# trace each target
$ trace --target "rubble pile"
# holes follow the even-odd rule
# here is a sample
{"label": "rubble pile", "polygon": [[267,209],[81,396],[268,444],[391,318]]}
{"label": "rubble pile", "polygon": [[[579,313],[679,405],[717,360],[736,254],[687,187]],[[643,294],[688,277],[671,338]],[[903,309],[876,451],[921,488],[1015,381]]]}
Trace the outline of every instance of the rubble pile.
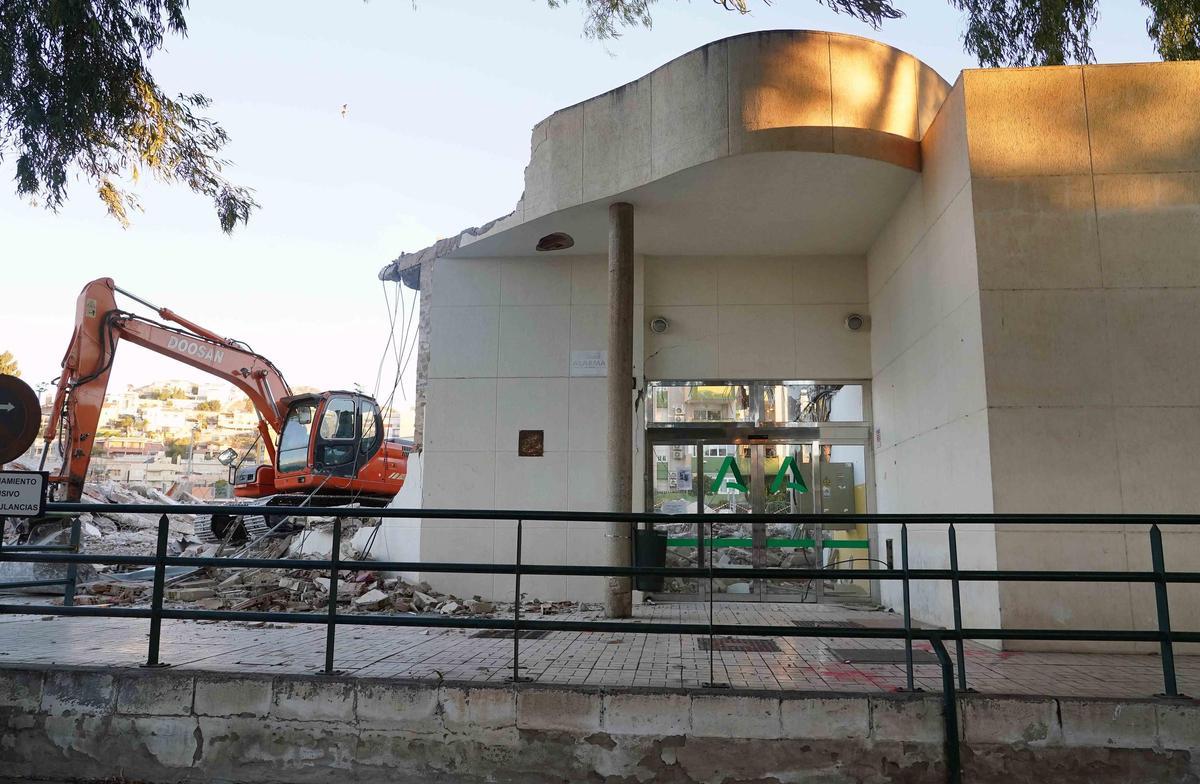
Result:
{"label": "rubble pile", "polygon": [[[85,551],[101,554],[153,554],[155,550],[159,515],[146,513],[105,512],[80,514],[81,540]],[[131,487],[109,480],[95,482],[89,481],[84,488],[81,502],[88,503],[134,505],[159,504],[202,503],[185,491],[177,491],[170,495],[148,486]],[[172,534],[172,554],[179,554],[193,539],[193,517],[186,514],[169,514],[169,527]],[[67,543],[69,535],[67,531],[50,530],[43,532],[39,530],[36,535],[36,544]],[[39,469],[37,463],[22,459],[0,467],[13,470],[32,471]]]}
{"label": "rubble pile", "polygon": [[[282,572],[259,569],[221,571],[211,577],[190,578],[167,588],[166,600],[171,603],[190,603],[204,609],[307,612],[327,609],[331,584],[327,571],[314,570],[290,570]],[[340,572],[338,580],[336,600],[341,612],[398,612],[487,615],[496,612],[498,606],[477,596],[469,600],[437,593],[425,582],[412,584],[399,577],[389,577],[377,572]]]}
{"label": "rubble pile", "polygon": [[[763,550],[762,567],[816,568],[815,552],[807,548],[772,548]],[[713,551],[713,566],[721,567],[754,566],[751,547],[723,546]],[[670,567],[686,567],[707,566],[709,554],[705,552],[704,563],[699,562],[698,547],[668,546],[665,564]],[[750,525],[734,522],[718,522],[711,526],[712,536],[718,539],[750,539]],[[657,524],[657,529],[667,532],[669,539],[696,539],[696,523],[677,523]],[[767,524],[766,536],[770,539],[793,539],[802,537],[800,524]],[[716,578],[713,585],[719,592],[740,593],[749,591],[749,583],[733,578]],[[693,579],[670,577],[664,581],[664,591],[672,593],[692,593],[696,591]],[[777,581],[777,587],[803,590],[808,581],[804,580]]]}
{"label": "rubble pile", "polygon": [[[200,609],[307,612],[327,609],[330,584],[328,571],[304,569],[285,570],[196,568],[168,565],[164,600],[168,605]],[[182,512],[169,515],[168,555],[194,557],[242,557],[323,560],[331,556],[333,517],[318,515],[276,525],[278,518],[271,518],[267,536],[252,536],[242,543],[201,541],[196,531],[197,517]],[[477,616],[512,615],[512,602],[497,603],[480,596],[464,598],[438,592],[425,582],[412,583],[400,577],[376,571],[339,571],[337,594],[340,613],[403,612]],[[80,513],[81,552],[101,555],[154,555],[160,514],[104,511]],[[99,566],[93,569],[80,567],[76,605],[147,605],[151,599],[153,568]],[[83,503],[134,505],[205,503],[183,491],[168,495],[150,487],[133,487],[110,481],[87,483]],[[361,516],[342,517],[341,560],[372,560],[381,521],[363,507]],[[541,616],[595,608],[572,602],[546,602],[522,595],[522,612]],[[56,524],[35,534],[36,544],[67,543],[70,529]],[[54,564],[47,573],[9,575],[0,580],[62,578],[63,566]],[[30,467],[14,462],[11,468],[31,471]],[[60,588],[35,589],[45,593],[60,593]]]}
{"label": "rubble pile", "polygon": [[[114,512],[92,513],[80,513],[81,539],[84,551],[102,554],[153,554],[156,547],[159,514]],[[176,499],[153,488],[130,488],[110,481],[87,485],[82,502],[130,505],[196,503],[200,502],[186,493],[180,493]],[[168,515],[170,534],[169,545],[171,554],[179,554],[196,541],[193,538],[193,519],[191,515],[181,513]]]}
{"label": "rubble pile", "polygon": [[[290,612],[311,612],[327,610],[331,584],[327,570],[275,570],[254,569],[206,569],[168,583],[163,600],[169,606],[214,610]],[[340,571],[336,599],[340,612],[352,614],[377,612],[475,616],[479,617],[510,616],[514,609],[512,602],[494,602],[477,595],[467,599],[436,591],[426,582],[412,583],[401,578],[374,571]],[[131,584],[102,576],[82,586],[78,604],[133,605],[149,602],[150,582]],[[544,602],[538,599],[525,599],[521,608],[524,614],[551,615],[573,612],[591,607],[570,601]]]}
{"label": "rubble pile", "polygon": [[[327,609],[330,585],[328,570],[313,569],[292,570],[193,568],[169,566],[164,601],[170,606],[217,610],[309,612]],[[496,603],[478,595],[468,598],[438,592],[425,582],[413,583],[379,571],[339,571],[336,600],[342,613],[435,613],[441,615],[510,616],[514,609],[512,602]],[[287,521],[262,538],[255,537],[240,545],[201,542],[193,534],[193,517],[185,514],[170,515],[169,554],[191,557],[242,557],[323,560],[331,557],[333,516],[316,514],[299,522]],[[84,552],[153,554],[156,544],[157,514],[107,513],[81,515]],[[101,566],[93,578],[80,585],[77,605],[146,605],[151,597],[152,569],[132,570]],[[361,516],[343,517],[340,560],[369,560],[374,558],[381,521],[363,507]],[[108,481],[89,488],[87,501],[118,504],[177,503],[194,499],[173,499],[157,491],[134,490]],[[522,596],[522,613],[548,615],[579,611],[582,605],[572,602],[547,602]]]}

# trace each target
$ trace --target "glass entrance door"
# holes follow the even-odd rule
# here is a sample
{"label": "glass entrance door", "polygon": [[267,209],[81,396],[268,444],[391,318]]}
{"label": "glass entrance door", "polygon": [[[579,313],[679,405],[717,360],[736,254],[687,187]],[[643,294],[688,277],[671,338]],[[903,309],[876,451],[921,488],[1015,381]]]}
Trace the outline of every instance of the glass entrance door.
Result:
{"label": "glass entrance door", "polygon": [[[815,456],[819,451],[819,443],[782,443],[763,446],[765,503],[763,511],[767,514],[817,514],[820,510],[818,495],[813,489],[819,486]],[[789,568],[817,568],[820,562],[821,527],[817,524],[782,520],[778,523],[767,523],[763,557],[767,566]],[[778,597],[817,601],[820,597],[819,591],[814,591],[814,581],[796,578],[764,579],[765,593]]]}
{"label": "glass entrance door", "polygon": [[[706,526],[706,538],[701,541],[702,563],[724,568],[749,568],[762,565],[759,545],[762,525],[739,521],[737,517],[757,511],[761,485],[756,479],[761,458],[760,450],[756,446],[731,444],[703,444],[704,470],[705,512],[729,515],[728,520]],[[760,580],[723,577],[713,580],[713,594],[748,597],[762,595]]]}
{"label": "glass entrance door", "polygon": [[[680,523],[655,523],[655,530],[667,537],[666,565],[674,567],[696,567],[702,564],[698,547],[699,525],[688,521],[688,515],[703,509],[699,487],[702,471],[700,458],[702,451],[697,444],[674,443],[654,445],[651,450],[653,461],[648,508],[652,512],[679,516]],[[696,595],[699,591],[698,582],[684,578],[670,577],[663,580],[663,592],[668,595]]]}
{"label": "glass entrance door", "polygon": [[[836,568],[868,568],[869,561],[865,531],[836,521],[836,514],[866,513],[866,447],[862,444],[841,444],[821,442],[721,443],[698,439],[690,443],[653,444],[651,450],[655,462],[648,488],[650,510],[680,516],[679,523],[655,524],[667,537],[667,566],[717,566],[730,569],[758,567],[814,568],[820,565]],[[829,598],[869,597],[870,583],[829,580],[720,577],[713,582],[713,595],[728,600],[776,600],[817,602]],[[699,598],[708,591],[708,580],[666,579],[661,598]],[[819,515],[815,521],[738,522],[738,516],[746,514]],[[687,516],[699,512],[729,515],[728,520],[705,526],[687,522]]]}
{"label": "glass entrance door", "polygon": [[[838,520],[839,515],[867,513],[867,449],[863,443],[834,443],[817,444],[815,500],[819,507],[820,528],[816,533],[819,562],[827,568],[837,571],[854,569],[867,571],[877,563],[870,556],[867,526]],[[871,586],[869,581],[831,578],[814,587],[819,601],[827,599],[841,601],[862,600],[870,598]]]}

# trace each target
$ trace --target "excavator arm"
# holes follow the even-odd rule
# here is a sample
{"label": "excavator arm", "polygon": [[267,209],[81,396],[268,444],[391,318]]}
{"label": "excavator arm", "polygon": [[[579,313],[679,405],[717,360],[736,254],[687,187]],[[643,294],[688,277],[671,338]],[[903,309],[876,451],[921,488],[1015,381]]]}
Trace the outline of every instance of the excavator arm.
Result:
{"label": "excavator arm", "polygon": [[[275,436],[283,426],[291,390],[276,366],[241,342],[220,336],[164,308],[157,307],[117,287],[111,278],[102,278],[87,284],[78,298],[74,332],[62,364],[62,372],[45,432],[46,450],[55,438],[62,439],[63,461],[60,473],[53,481],[65,486],[65,491],[57,494],[62,501],[80,500],[117,346],[123,339],[228,381],[248,396],[259,416],[258,428],[274,465],[275,459]],[[163,319],[181,325],[176,328],[117,309],[115,295],[119,292],[153,309]]]}

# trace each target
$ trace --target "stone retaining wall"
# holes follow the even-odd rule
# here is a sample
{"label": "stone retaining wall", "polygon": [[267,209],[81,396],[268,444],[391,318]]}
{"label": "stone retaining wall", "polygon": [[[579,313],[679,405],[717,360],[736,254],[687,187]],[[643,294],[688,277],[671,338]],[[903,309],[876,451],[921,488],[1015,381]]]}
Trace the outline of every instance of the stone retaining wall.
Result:
{"label": "stone retaining wall", "polygon": [[[135,782],[575,782],[823,782],[944,782],[942,721],[938,696],[591,689],[585,687],[519,686],[409,682],[352,678],[111,669],[0,667],[0,780],[115,780]],[[1200,782],[1200,703],[1191,701],[965,697],[959,701],[966,782]]]}

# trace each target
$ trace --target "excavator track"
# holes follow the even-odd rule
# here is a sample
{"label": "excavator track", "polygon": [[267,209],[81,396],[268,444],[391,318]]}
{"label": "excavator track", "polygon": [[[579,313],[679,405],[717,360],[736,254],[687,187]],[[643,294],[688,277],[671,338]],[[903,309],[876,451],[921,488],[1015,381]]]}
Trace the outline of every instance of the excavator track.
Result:
{"label": "excavator track", "polygon": [[[197,515],[194,520],[194,535],[204,543],[220,544],[228,535],[231,542],[238,543],[255,539],[268,533],[272,526],[264,515],[240,515],[236,513],[236,507],[231,507],[230,514],[210,515]],[[229,528],[232,524],[235,528],[231,536]]]}
{"label": "excavator track", "polygon": [[[310,506],[316,515],[323,508],[341,506],[352,500],[363,508],[383,507],[387,505],[386,499],[365,497],[349,499],[345,496],[312,494],[278,494],[257,499],[252,502],[228,504],[229,512],[215,515],[197,515],[194,519],[194,535],[205,543],[220,543],[227,540],[231,543],[238,544],[255,539],[267,533],[281,521],[281,516],[266,514],[243,515],[238,512],[240,506]],[[290,532],[304,527],[304,517],[292,517],[280,528]],[[230,525],[236,526],[230,534]]]}

